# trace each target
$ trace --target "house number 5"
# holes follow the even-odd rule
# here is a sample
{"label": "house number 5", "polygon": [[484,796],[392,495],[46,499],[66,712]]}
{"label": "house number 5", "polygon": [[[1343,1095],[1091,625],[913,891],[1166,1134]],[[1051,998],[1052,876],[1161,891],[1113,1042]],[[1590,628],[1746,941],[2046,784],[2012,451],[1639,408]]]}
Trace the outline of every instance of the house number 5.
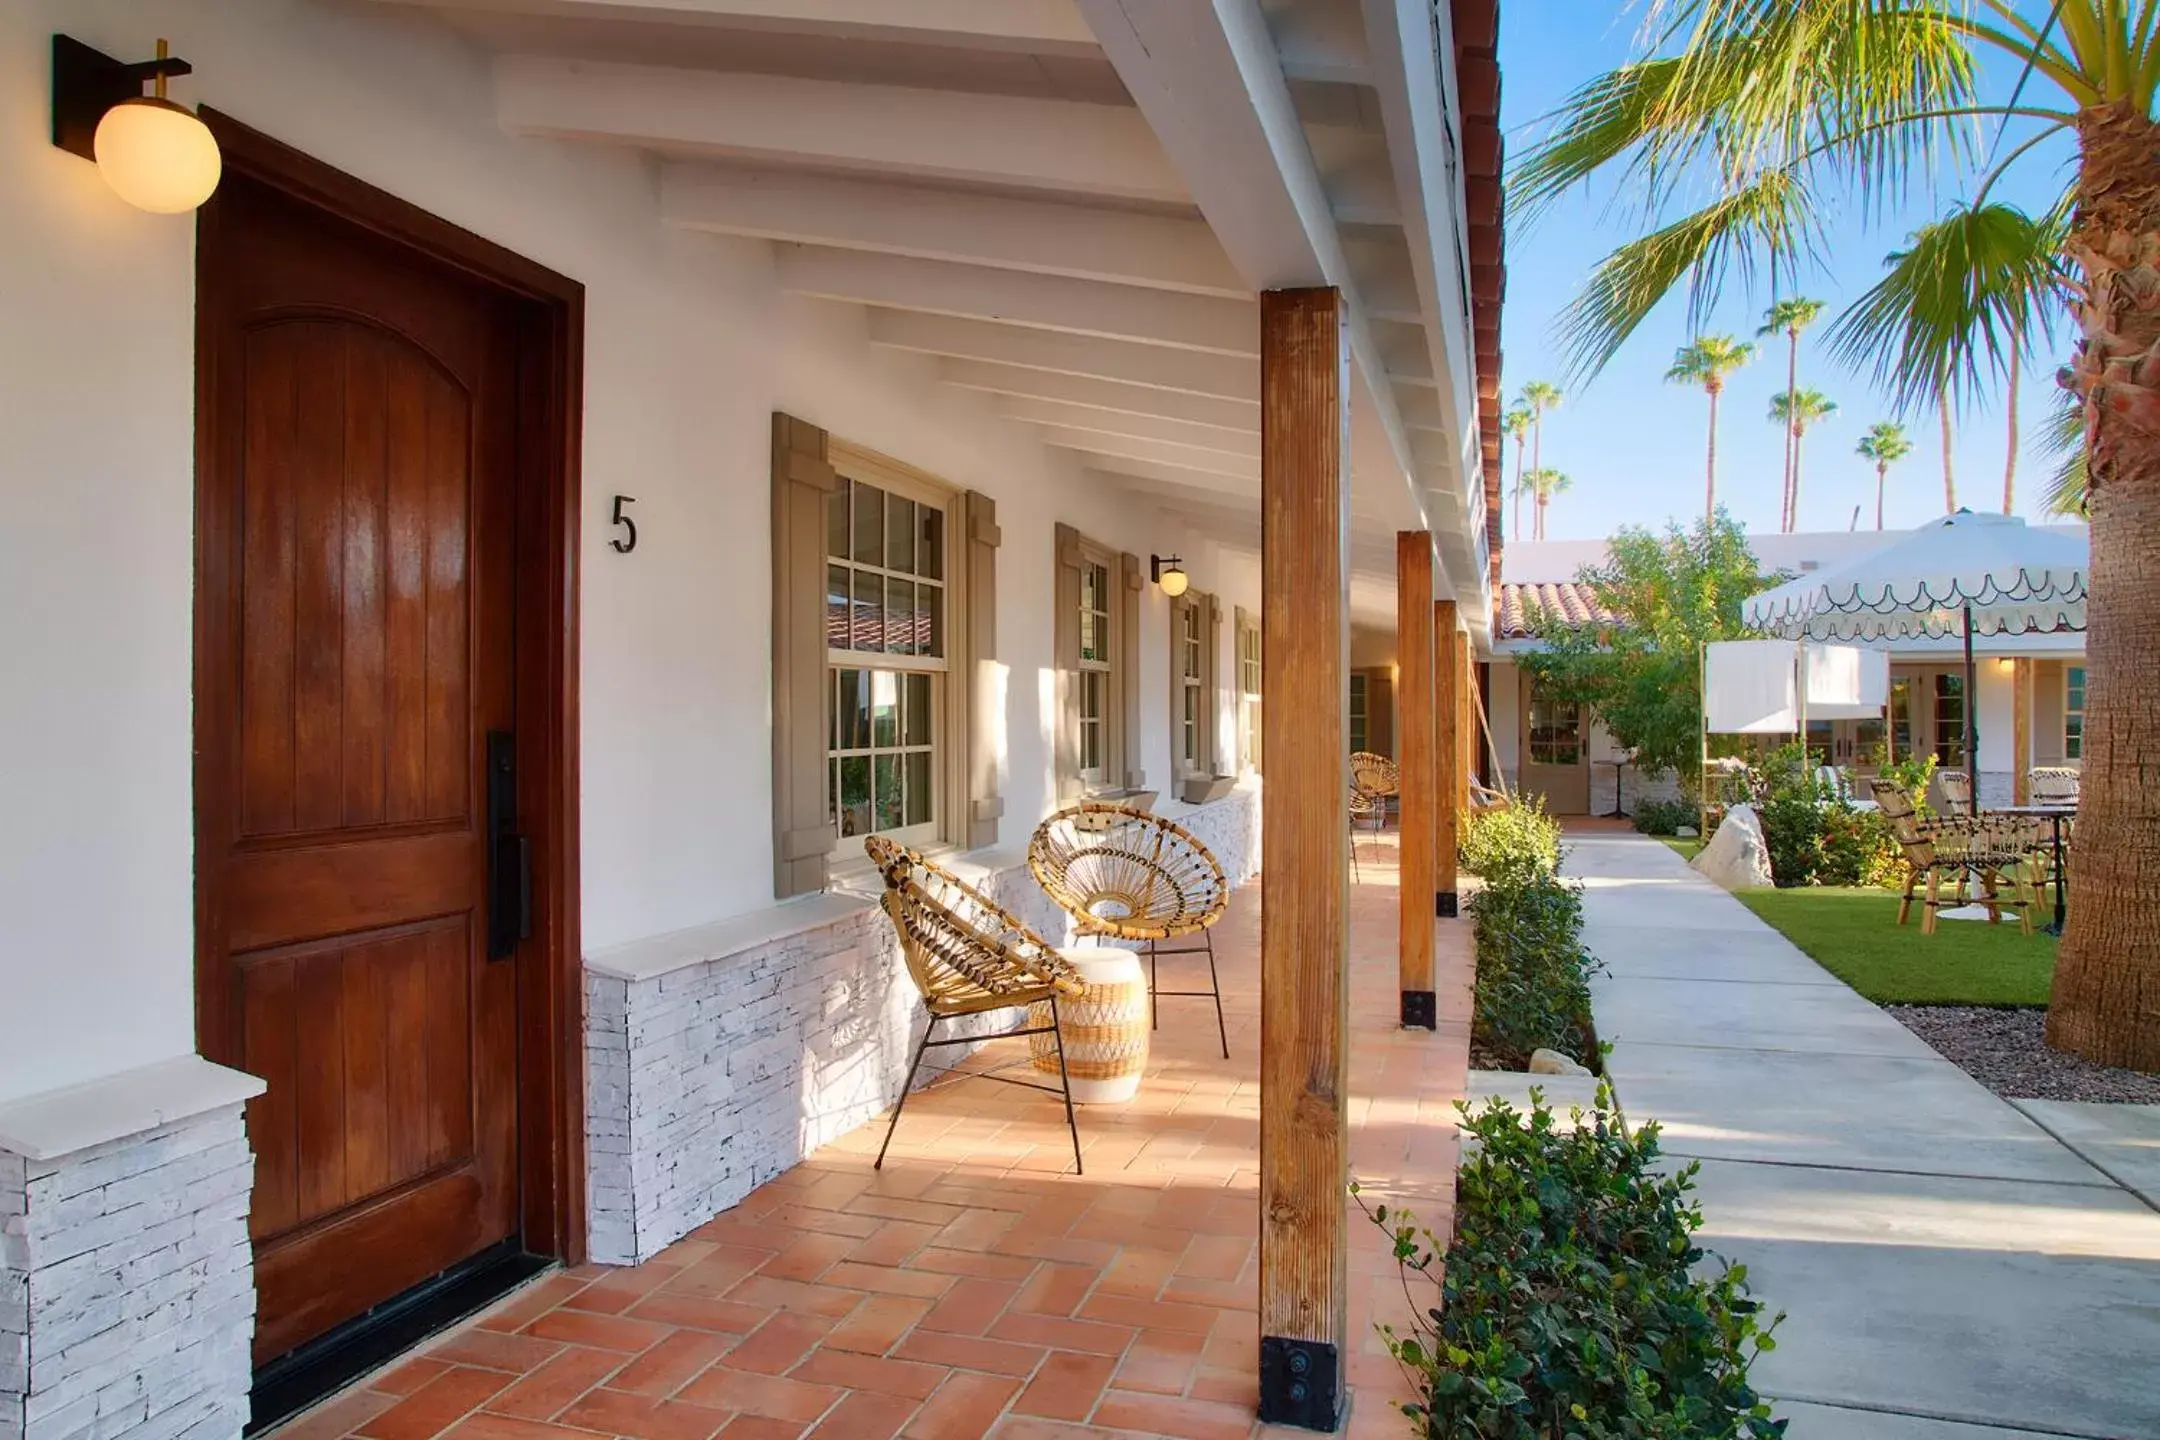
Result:
{"label": "house number 5", "polygon": [[626,506],[636,503],[634,497],[617,494],[614,499],[610,524],[623,528],[624,536],[611,541],[612,548],[620,553],[628,553],[635,549],[638,533],[635,523],[625,511]]}

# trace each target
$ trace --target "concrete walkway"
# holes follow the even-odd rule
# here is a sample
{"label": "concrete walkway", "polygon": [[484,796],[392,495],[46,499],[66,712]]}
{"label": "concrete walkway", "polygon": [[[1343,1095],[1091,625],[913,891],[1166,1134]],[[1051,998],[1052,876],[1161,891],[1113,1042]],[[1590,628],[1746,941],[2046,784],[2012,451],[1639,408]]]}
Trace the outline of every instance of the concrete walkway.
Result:
{"label": "concrete walkway", "polygon": [[1758,1296],[1789,1315],[1755,1374],[1798,1440],[1964,1440],[2033,1435],[2145,1440],[2160,1438],[2160,1214],[2018,1107],[1997,1098],[1806,956],[1659,842],[1630,834],[1570,835],[1569,869],[1587,885],[1587,944],[1610,968],[1595,984],[1595,1010],[1615,1089],[1631,1124],[1658,1119],[1669,1154],[1699,1160],[1705,1246],[1747,1265]]}

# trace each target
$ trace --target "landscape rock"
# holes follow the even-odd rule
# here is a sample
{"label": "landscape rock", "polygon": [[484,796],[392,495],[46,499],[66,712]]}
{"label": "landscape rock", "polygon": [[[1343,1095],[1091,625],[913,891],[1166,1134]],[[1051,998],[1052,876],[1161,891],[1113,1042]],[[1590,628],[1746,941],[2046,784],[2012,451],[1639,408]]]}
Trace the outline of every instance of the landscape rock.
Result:
{"label": "landscape rock", "polygon": [[1695,869],[1728,890],[1769,887],[1773,882],[1767,845],[1759,817],[1751,804],[1739,804],[1732,807],[1709,841],[1690,863]]}
{"label": "landscape rock", "polygon": [[1547,1048],[1540,1048],[1533,1051],[1528,1062],[1529,1073],[1541,1075],[1586,1076],[1593,1072],[1561,1052]]}
{"label": "landscape rock", "polygon": [[1700,834],[1696,827],[1688,825],[1681,825],[1676,828],[1675,833],[1676,838],[1697,838]]}

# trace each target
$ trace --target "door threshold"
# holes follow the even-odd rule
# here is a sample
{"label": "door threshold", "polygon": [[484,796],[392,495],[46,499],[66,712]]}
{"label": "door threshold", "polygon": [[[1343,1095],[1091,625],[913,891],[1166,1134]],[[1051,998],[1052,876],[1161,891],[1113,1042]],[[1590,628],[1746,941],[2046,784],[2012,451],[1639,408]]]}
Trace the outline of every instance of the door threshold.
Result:
{"label": "door threshold", "polygon": [[251,1416],[243,1434],[252,1437],[268,1431],[433,1336],[479,1311],[558,1262],[526,1252],[515,1236],[475,1255],[255,1370],[250,1396]]}

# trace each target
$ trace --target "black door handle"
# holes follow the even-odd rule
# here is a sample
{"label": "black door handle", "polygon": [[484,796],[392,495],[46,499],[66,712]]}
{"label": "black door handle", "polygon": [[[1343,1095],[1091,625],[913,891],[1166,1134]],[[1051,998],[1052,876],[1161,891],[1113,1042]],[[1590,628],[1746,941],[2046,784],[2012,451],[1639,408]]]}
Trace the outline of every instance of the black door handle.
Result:
{"label": "black door handle", "polygon": [[488,957],[492,960],[508,958],[531,932],[532,897],[529,837],[516,833],[516,758],[514,733],[507,731],[490,731],[487,735],[486,831],[488,863],[487,899]]}

